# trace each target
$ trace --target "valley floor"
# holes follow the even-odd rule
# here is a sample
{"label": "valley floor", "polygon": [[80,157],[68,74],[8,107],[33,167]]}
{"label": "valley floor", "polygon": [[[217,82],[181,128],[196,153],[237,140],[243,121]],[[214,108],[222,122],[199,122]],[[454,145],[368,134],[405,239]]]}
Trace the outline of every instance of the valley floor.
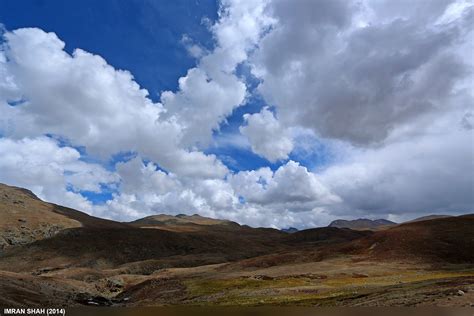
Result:
{"label": "valley floor", "polygon": [[149,306],[174,305],[209,306],[213,305],[234,306],[288,305],[299,306],[447,306],[468,307],[474,304],[474,265],[444,265],[436,267],[432,265],[403,262],[386,263],[362,260],[358,257],[345,256],[317,262],[279,265],[268,267],[252,267],[244,260],[239,262],[209,265],[187,268],[174,268],[158,270],[148,275],[130,274],[120,268],[105,270],[85,268],[44,269],[40,272],[30,273],[0,272],[0,306],[17,306],[21,305],[38,306],[49,304],[67,306],[82,305]]}

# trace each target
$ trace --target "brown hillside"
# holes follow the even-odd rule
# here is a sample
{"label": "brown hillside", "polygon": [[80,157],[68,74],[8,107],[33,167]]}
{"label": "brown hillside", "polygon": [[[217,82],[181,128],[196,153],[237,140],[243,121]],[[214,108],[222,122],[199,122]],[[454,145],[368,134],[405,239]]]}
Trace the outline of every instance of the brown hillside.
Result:
{"label": "brown hillside", "polygon": [[452,217],[453,216],[447,215],[426,215],[428,216],[424,216],[405,222],[406,223],[416,222],[429,220],[436,219]]}
{"label": "brown hillside", "polygon": [[204,230],[209,230],[211,226],[220,226],[223,228],[234,229],[240,227],[240,225],[234,222],[226,220],[215,219],[201,216],[197,214],[189,215],[180,214],[175,216],[162,214],[145,217],[129,223],[132,226],[144,228],[155,228],[178,232],[188,232]]}
{"label": "brown hillside", "polygon": [[25,244],[37,240],[53,236],[61,230],[66,228],[81,227],[81,222],[58,213],[54,211],[55,207],[52,204],[46,203],[37,198],[34,194],[27,190],[0,184],[0,249],[6,248],[13,245]]}
{"label": "brown hillside", "polygon": [[350,241],[367,236],[373,233],[370,231],[362,231],[352,230],[347,228],[325,227],[317,228],[299,231],[287,236],[286,240],[293,243],[327,243],[346,242]]}
{"label": "brown hillside", "polygon": [[354,230],[380,230],[388,228],[397,225],[397,223],[388,220],[382,219],[370,220],[372,219],[363,219],[348,220],[341,220],[341,219],[333,221],[327,227],[348,228]]}
{"label": "brown hillside", "polygon": [[[287,234],[277,231],[239,227],[239,231],[219,230],[199,231],[190,233],[169,231],[158,229],[128,228],[86,228],[82,227],[64,230],[51,238],[40,240],[30,244],[12,248],[4,252],[0,265],[0,269],[11,271],[31,271],[52,266],[107,268],[113,268],[128,263],[149,260],[161,260],[157,267],[190,266],[238,260],[271,252],[282,247],[278,240]],[[20,258],[26,256],[31,259],[27,262],[21,262]]]}
{"label": "brown hillside", "polygon": [[34,195],[31,191],[21,188],[0,184],[0,250],[13,245],[19,245],[54,236],[55,234],[64,229],[80,227],[94,227],[98,228],[102,227],[124,227],[127,225],[111,221],[90,216],[82,212],[61,206],[42,201]]}
{"label": "brown hillside", "polygon": [[465,215],[463,216],[433,219],[424,221],[406,223],[383,231],[379,231],[370,236],[355,241],[349,246],[354,248],[356,253],[363,253],[381,259],[410,259],[435,262],[439,261],[455,263],[474,263],[474,215]]}

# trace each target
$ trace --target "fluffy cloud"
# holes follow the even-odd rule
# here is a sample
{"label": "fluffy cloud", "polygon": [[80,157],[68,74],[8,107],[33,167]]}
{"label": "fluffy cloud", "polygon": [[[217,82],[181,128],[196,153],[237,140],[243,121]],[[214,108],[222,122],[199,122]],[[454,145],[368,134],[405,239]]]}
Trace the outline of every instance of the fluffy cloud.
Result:
{"label": "fluffy cloud", "polygon": [[[131,151],[138,152],[148,158],[158,162],[162,167],[180,174],[205,177],[221,177],[228,171],[215,157],[180,146],[184,124],[173,119],[164,120],[160,119],[164,110],[161,104],[155,104],[147,97],[148,92],[138,86],[129,72],[115,69],[102,58],[79,49],[75,50],[72,56],[64,51],[65,44],[53,33],[47,33],[38,29],[20,29],[4,35],[6,42],[4,46],[3,61],[0,65],[1,73],[7,74],[0,86],[7,92],[1,94],[0,105],[3,115],[0,121],[0,131],[6,136],[14,138],[31,137],[46,134],[58,135],[67,139],[75,145],[87,147],[88,153],[106,158],[115,153]],[[10,106],[6,101],[22,101],[16,106]]]}
{"label": "fluffy cloud", "polygon": [[219,19],[211,28],[215,38],[217,46],[213,53],[202,58],[200,65],[204,69],[213,77],[218,77],[222,72],[226,73],[233,72],[236,66],[245,61],[248,57],[249,52],[256,48],[261,38],[273,25],[275,21],[267,12],[267,7],[270,2],[269,0],[252,1],[240,0],[222,0],[219,12]]}
{"label": "fluffy cloud", "polygon": [[167,114],[180,122],[183,126],[183,144],[187,146],[198,145],[202,147],[208,145],[211,140],[212,131],[219,129],[219,123],[231,114],[232,110],[243,102],[246,94],[246,89],[245,84],[232,74],[226,74],[222,73],[217,80],[213,79],[200,68],[194,68],[188,71],[187,76],[179,79],[179,90],[176,94],[169,91],[162,92],[161,101],[167,109]]}
{"label": "fluffy cloud", "polygon": [[[230,219],[254,226],[295,227],[314,227],[339,217],[387,217],[401,219],[434,212],[458,214],[471,211],[474,205],[473,105],[472,79],[473,5],[466,1],[421,1],[414,3],[370,0],[355,2],[333,0],[311,1],[266,0],[258,1],[225,0],[221,2],[218,20],[210,28],[215,41],[214,49],[207,51],[184,35],[183,44],[197,59],[197,65],[178,81],[178,90],[162,92],[160,103],[153,103],[128,71],[115,69],[99,56],[77,49],[71,55],[64,51],[65,44],[55,34],[32,28],[6,32],[0,53],[0,181],[31,189],[44,199],[114,219],[127,220],[158,213],[183,213]],[[267,167],[231,173],[216,156],[204,153],[210,144],[252,151],[272,162],[305,156],[300,162],[289,160],[273,170]],[[246,103],[250,94],[245,77],[236,75],[241,64],[248,65],[259,83],[258,92],[271,107],[254,114],[244,114],[244,125],[230,138],[219,135],[219,127],[239,107]],[[86,159],[73,146],[82,146],[88,158],[104,163],[117,153],[133,153],[134,158],[118,162],[112,172]],[[113,197],[103,205],[94,205],[79,193],[86,190],[101,194],[103,187],[113,188]],[[335,159],[323,159],[328,147]],[[311,162],[313,152],[322,152]],[[304,166],[316,166],[313,171]]]}
{"label": "fluffy cloud", "polygon": [[113,199],[107,202],[108,216],[125,220],[130,220],[136,218],[158,213],[177,214],[181,213],[190,214],[198,213],[202,215],[211,217],[229,219],[254,226],[271,226],[275,227],[300,226],[309,227],[313,224],[322,224],[326,218],[333,218],[324,210],[323,205],[331,205],[339,201],[338,197],[333,194],[318,180],[317,176],[295,162],[290,161],[274,172],[267,168],[251,171],[242,171],[230,176],[229,180],[185,178],[164,172],[151,162],[144,163],[139,156],[126,162],[117,164],[117,173],[120,178],[120,187]]}
{"label": "fluffy cloud", "polygon": [[244,198],[247,202],[265,205],[280,204],[286,204],[297,210],[297,204],[311,203],[311,205],[324,205],[331,204],[338,201],[338,197],[332,194],[318,179],[316,175],[294,161],[290,161],[273,172],[268,168],[263,168],[252,171],[242,171],[232,176],[230,182],[238,194]]}
{"label": "fluffy cloud", "polygon": [[41,198],[60,204],[85,210],[89,212],[93,210],[92,204],[77,192],[83,191],[101,192],[101,185],[112,185],[119,179],[116,175],[109,172],[99,165],[84,162],[80,160],[80,154],[76,149],[69,147],[59,147],[54,140],[44,137],[39,138],[15,140],[0,138],[0,169],[1,181],[13,185],[30,189]]}
{"label": "fluffy cloud", "polygon": [[266,34],[252,58],[254,74],[263,80],[259,89],[269,103],[276,106],[281,121],[288,126],[298,125],[310,128],[323,137],[346,140],[357,145],[377,144],[385,140],[393,130],[427,113],[444,111],[454,105],[451,98],[459,81],[468,75],[467,61],[461,58],[463,42],[472,24],[473,6],[464,6],[462,10],[457,10],[457,16],[450,14],[450,22],[442,24],[438,21],[450,7],[448,1],[419,1],[417,10],[404,1],[379,3],[370,1],[355,4],[348,1],[275,1],[270,6],[277,23],[274,28]]}
{"label": "fluffy cloud", "polygon": [[432,125],[421,134],[409,129],[392,140],[390,144],[380,149],[352,150],[352,156],[344,162],[330,166],[320,175],[321,181],[342,198],[343,203],[332,207],[333,214],[371,214],[376,215],[391,214],[405,219],[427,213],[448,213],[455,214],[472,212],[474,204],[474,179],[471,174],[474,169],[474,154],[473,149],[474,133],[461,127],[460,123],[463,113],[458,113],[451,118],[445,118]]}
{"label": "fluffy cloud", "polygon": [[139,156],[126,162],[117,163],[117,173],[120,178],[119,192],[115,194],[113,200],[107,202],[110,210],[117,217],[126,220],[158,213],[177,214],[181,213],[192,214],[197,213],[208,216],[225,218],[225,211],[233,209],[238,200],[229,184],[221,179],[204,179],[184,177],[178,177],[174,174],[162,171],[152,162],[144,163]]}
{"label": "fluffy cloud", "polygon": [[186,76],[179,79],[179,88],[178,92],[165,91],[161,96],[161,101],[167,110],[166,116],[175,117],[183,126],[183,134],[182,143],[186,146],[196,145],[200,147],[207,147],[212,141],[212,132],[218,130],[219,126],[234,109],[244,103],[247,91],[245,82],[235,75],[236,67],[247,59],[249,51],[253,50],[263,34],[271,25],[273,20],[264,13],[267,1],[239,1],[231,0],[221,2],[218,21],[210,28],[216,40],[216,46],[213,51],[201,57],[198,67],[189,70]]}
{"label": "fluffy cloud", "polygon": [[[319,176],[319,181],[342,200],[326,208],[334,215],[352,217],[358,216],[381,217],[388,214],[394,219],[405,219],[423,214],[441,212],[454,214],[472,212],[474,205],[474,187],[472,176],[474,153],[472,149],[474,136],[471,127],[474,100],[472,90],[472,20],[474,16],[474,6],[466,1],[443,1],[417,2],[414,8],[405,2],[381,1],[364,1],[357,4],[346,1],[299,1],[295,3],[277,0],[269,4],[268,10],[277,21],[272,30],[267,33],[250,59],[254,74],[262,80],[259,89],[267,102],[275,107],[279,124],[284,128],[309,128],[326,142],[347,142],[341,149],[344,157],[332,165],[326,166]],[[295,151],[300,150],[294,141]]]}
{"label": "fluffy cloud", "polygon": [[265,107],[260,113],[252,114],[245,114],[244,119],[247,125],[240,127],[240,132],[248,138],[251,144],[252,149],[255,153],[264,157],[272,162],[288,158],[288,154],[293,150],[293,143],[289,131],[283,128],[273,114]]}

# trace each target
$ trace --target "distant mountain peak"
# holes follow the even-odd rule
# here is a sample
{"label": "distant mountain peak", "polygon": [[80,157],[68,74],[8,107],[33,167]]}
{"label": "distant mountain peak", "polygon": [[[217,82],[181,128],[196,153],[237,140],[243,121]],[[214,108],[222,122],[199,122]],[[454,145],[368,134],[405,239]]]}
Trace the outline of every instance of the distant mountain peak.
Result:
{"label": "distant mountain peak", "polygon": [[284,228],[280,230],[287,233],[294,233],[299,231],[297,228],[293,227],[287,227],[289,228]]}
{"label": "distant mountain peak", "polygon": [[198,214],[189,215],[183,214],[172,215],[164,214],[158,214],[156,215],[152,215],[139,219],[129,223],[131,225],[138,227],[157,228],[171,230],[186,230],[207,229],[208,227],[217,225],[222,226],[222,225],[229,226],[229,225],[236,226],[241,226],[234,222],[228,220],[216,219],[202,216]]}
{"label": "distant mountain peak", "polygon": [[377,219],[373,220],[365,218],[361,218],[353,220],[347,220],[339,219],[331,222],[328,226],[331,227],[343,228],[358,229],[368,229],[370,230],[383,228],[392,226],[397,225],[397,223],[384,219]]}

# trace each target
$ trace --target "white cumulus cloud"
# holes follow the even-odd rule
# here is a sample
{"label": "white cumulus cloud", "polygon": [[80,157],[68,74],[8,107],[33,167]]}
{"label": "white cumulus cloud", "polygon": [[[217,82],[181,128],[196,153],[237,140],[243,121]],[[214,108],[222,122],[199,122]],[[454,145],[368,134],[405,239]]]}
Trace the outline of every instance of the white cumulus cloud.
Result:
{"label": "white cumulus cloud", "polygon": [[41,198],[52,202],[92,212],[94,206],[86,199],[77,192],[80,191],[91,191],[96,193],[101,191],[100,185],[112,185],[119,179],[116,175],[106,170],[98,164],[87,163],[80,160],[80,154],[76,149],[69,147],[60,147],[54,140],[44,137],[37,138],[27,138],[16,140],[0,138],[0,169],[1,181],[13,185],[30,189]]}
{"label": "white cumulus cloud", "polygon": [[252,149],[255,153],[264,157],[270,161],[274,162],[288,158],[288,154],[293,150],[293,144],[289,130],[282,127],[279,121],[275,118],[273,113],[266,108],[263,108],[261,112],[253,114],[244,114],[244,120],[247,124],[240,127],[240,132],[248,138],[251,144]]}

